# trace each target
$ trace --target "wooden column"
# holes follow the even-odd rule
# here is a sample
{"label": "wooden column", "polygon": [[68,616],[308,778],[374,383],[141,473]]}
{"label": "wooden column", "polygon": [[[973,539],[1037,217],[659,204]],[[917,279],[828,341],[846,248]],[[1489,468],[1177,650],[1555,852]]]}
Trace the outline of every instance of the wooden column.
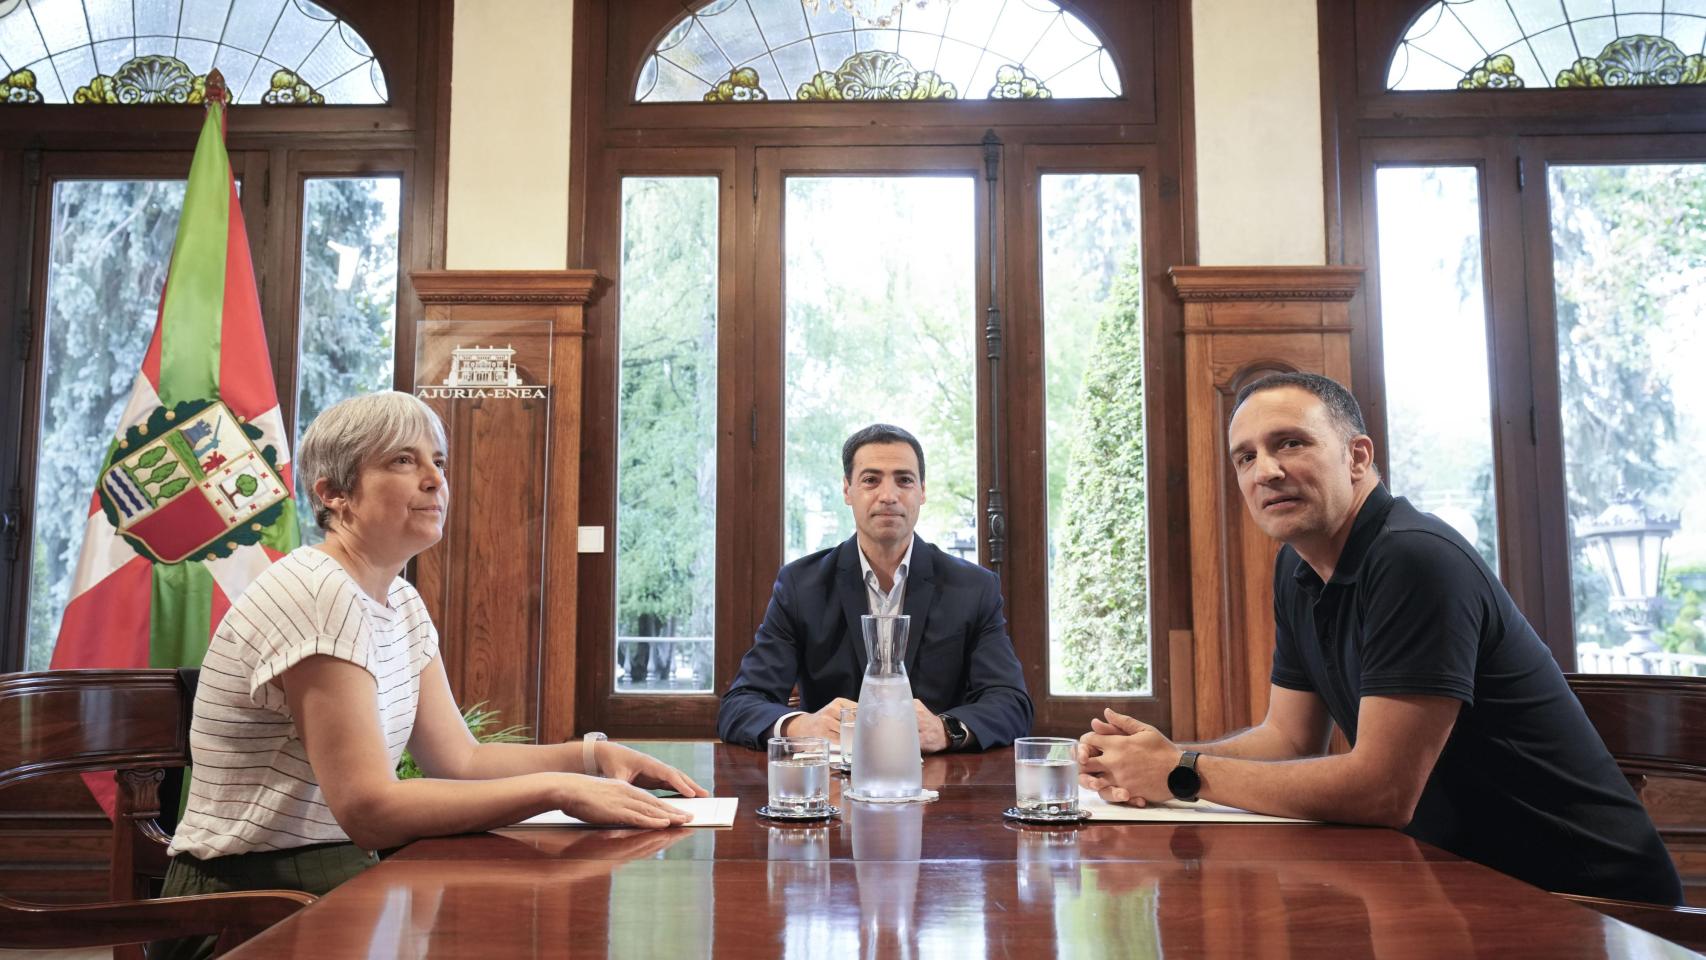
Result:
{"label": "wooden column", "polygon": [[573,735],[584,309],[600,286],[594,271],[422,271],[410,275],[425,312],[417,328],[416,393],[441,414],[449,431],[451,503],[444,540],[417,559],[416,582],[439,631],[443,661],[459,703],[465,706],[482,700],[500,711],[502,724],[522,723],[544,743]]}
{"label": "wooden column", "polygon": [[1298,371],[1322,373],[1350,386],[1350,328],[1347,303],[1361,284],[1361,267],[1176,267],[1169,271],[1184,308],[1188,466],[1191,543],[1195,738],[1210,739],[1261,720],[1266,711],[1274,627],[1272,591],[1273,563],[1279,546],[1258,529],[1245,509],[1227,453],[1226,434],[1237,392],[1248,383],[1273,372]]}

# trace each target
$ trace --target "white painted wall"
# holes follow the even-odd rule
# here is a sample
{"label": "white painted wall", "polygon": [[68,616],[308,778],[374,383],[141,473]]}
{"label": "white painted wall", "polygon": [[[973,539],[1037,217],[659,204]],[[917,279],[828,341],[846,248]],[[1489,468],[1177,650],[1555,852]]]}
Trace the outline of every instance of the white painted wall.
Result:
{"label": "white painted wall", "polygon": [[446,267],[450,269],[561,269],[566,263],[568,205],[572,0],[455,0],[449,154]]}
{"label": "white painted wall", "polygon": [[1207,265],[1313,265],[1325,262],[1325,234],[1316,0],[1194,0],[1192,11],[1200,263]]}

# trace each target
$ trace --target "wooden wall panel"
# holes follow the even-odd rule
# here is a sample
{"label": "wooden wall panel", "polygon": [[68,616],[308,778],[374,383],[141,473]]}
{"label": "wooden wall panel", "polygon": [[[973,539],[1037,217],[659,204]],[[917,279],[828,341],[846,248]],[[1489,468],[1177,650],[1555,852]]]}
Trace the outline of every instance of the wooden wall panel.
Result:
{"label": "wooden wall panel", "polygon": [[1273,561],[1279,546],[1257,528],[1244,507],[1226,452],[1226,432],[1238,390],[1270,372],[1317,371],[1350,385],[1348,301],[1360,285],[1361,267],[1175,267],[1170,273],[1184,308],[1188,464],[1191,542],[1192,629],[1191,638],[1195,701],[1195,738],[1210,739],[1258,721],[1265,714],[1273,637],[1272,592]]}
{"label": "wooden wall panel", "polygon": [[98,902],[110,896],[110,873],[113,827],[77,774],[59,774],[28,781],[0,791],[0,894],[41,903]]}
{"label": "wooden wall panel", "polygon": [[[443,661],[460,704],[482,701],[501,711],[503,724],[524,723],[542,741],[563,740],[573,734],[582,380],[584,309],[597,290],[599,277],[591,271],[429,271],[411,275],[426,311],[417,331],[417,393],[440,413],[449,431],[451,506],[444,540],[417,559],[416,582],[440,633]],[[456,352],[479,347],[506,349],[515,381],[501,387],[449,381]]]}

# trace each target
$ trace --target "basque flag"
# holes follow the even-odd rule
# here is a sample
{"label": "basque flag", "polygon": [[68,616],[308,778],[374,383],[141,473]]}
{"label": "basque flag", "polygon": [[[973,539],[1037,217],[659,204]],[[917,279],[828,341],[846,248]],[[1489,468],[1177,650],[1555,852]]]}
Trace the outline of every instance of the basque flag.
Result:
{"label": "basque flag", "polygon": [[[200,666],[213,630],[235,599],[264,568],[298,545],[287,441],[273,380],[245,228],[223,132],[228,93],[217,70],[206,79],[206,116],[190,169],[182,212],[153,336],[96,486],[73,583],[51,663],[52,668],[164,668]],[[115,793],[111,775],[85,778],[110,816]]]}

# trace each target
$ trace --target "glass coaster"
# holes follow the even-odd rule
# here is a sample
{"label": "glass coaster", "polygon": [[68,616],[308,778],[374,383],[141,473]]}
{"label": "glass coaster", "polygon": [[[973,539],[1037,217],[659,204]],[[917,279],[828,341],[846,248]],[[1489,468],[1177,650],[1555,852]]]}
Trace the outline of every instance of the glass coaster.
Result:
{"label": "glass coaster", "polygon": [[844,789],[842,794],[844,798],[868,803],[893,804],[933,802],[939,798],[939,794],[936,790],[922,789],[918,795],[906,797],[870,797],[855,792],[850,789]]}
{"label": "glass coaster", "polygon": [[832,805],[826,806],[823,811],[815,813],[793,813],[774,810],[767,804],[758,807],[756,811],[757,815],[767,819],[791,821],[819,821],[829,819],[840,816],[840,810]]}
{"label": "glass coaster", "polygon": [[1069,815],[1052,815],[1023,812],[1016,807],[1009,807],[1003,813],[1003,817],[1009,820],[1027,823],[1044,824],[1076,824],[1088,822],[1092,819],[1088,811],[1080,810],[1077,814]]}

